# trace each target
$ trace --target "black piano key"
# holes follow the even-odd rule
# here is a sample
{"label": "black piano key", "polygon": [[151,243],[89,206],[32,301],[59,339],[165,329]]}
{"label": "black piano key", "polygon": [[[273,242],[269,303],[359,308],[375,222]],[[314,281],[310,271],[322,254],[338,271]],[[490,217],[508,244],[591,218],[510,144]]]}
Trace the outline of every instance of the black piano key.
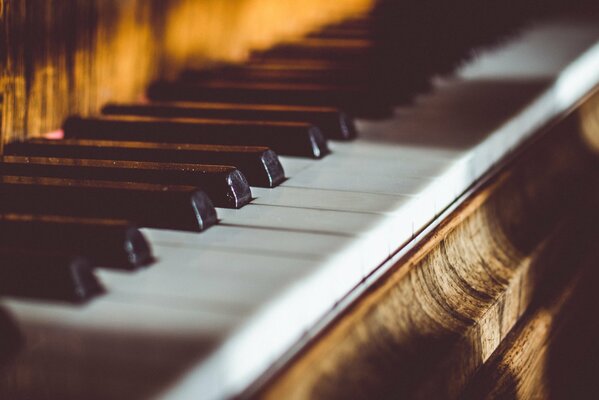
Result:
{"label": "black piano key", "polygon": [[76,218],[60,216],[23,214],[0,214],[0,242],[2,246],[13,249],[33,250],[35,252],[49,252],[67,255],[77,254],[88,258],[93,266],[131,270],[148,265],[153,261],[151,247],[139,230],[129,222],[124,220],[97,219],[93,218]]}
{"label": "black piano key", "polygon": [[365,39],[335,39],[305,38],[293,43],[283,44],[261,52],[255,52],[250,56],[254,59],[268,58],[270,57],[283,58],[307,59],[326,60],[330,59],[337,62],[342,61],[352,62],[361,57],[367,57],[373,46],[373,42]]}
{"label": "black piano key", "polygon": [[259,121],[295,121],[309,123],[319,127],[327,139],[348,140],[356,137],[356,131],[353,119],[338,109],[325,107],[287,106],[220,103],[140,103],[118,104],[107,104],[102,110],[103,114],[114,115],[131,115],[170,118],[208,118]]}
{"label": "black piano key", "polygon": [[336,86],[283,83],[275,83],[219,82],[201,82],[193,83],[182,81],[159,81],[150,85],[147,93],[150,100],[163,101],[188,101],[248,103],[313,106],[324,106],[338,108],[352,115],[361,116],[384,116],[390,114],[390,106],[373,92],[367,88],[361,87]]}
{"label": "black piano key", "polygon": [[307,36],[310,37],[324,39],[366,39],[374,37],[374,32],[372,28],[366,27],[350,27],[334,26],[330,26],[311,33]]}
{"label": "black piano key", "polygon": [[256,146],[266,146],[270,147],[279,154],[315,158],[320,158],[328,153],[327,143],[321,131],[313,125],[305,123],[283,122],[264,122],[206,119],[174,119],[126,116],[105,116],[88,118],[70,117],[63,124],[64,138],[69,139],[89,139],[180,143],[201,144]]}
{"label": "black piano key", "polygon": [[16,250],[0,247],[0,295],[79,303],[86,301],[104,292],[104,289],[96,277],[88,260],[84,257],[59,255],[48,253]]}
{"label": "black piano key", "polygon": [[239,208],[251,201],[251,192],[249,184],[243,174],[235,167],[197,164],[167,163],[113,160],[75,159],[48,157],[36,157],[14,156],[3,156],[0,165],[0,175],[38,176],[77,179],[87,179],[161,184],[166,185],[185,185],[201,188],[210,198],[217,207]]}
{"label": "black piano key", "polygon": [[124,160],[175,163],[205,164],[235,166],[245,175],[250,185],[265,187],[275,187],[285,179],[285,175],[276,153],[265,147],[241,146],[225,146],[135,142],[80,140],[75,139],[67,140],[56,140],[34,139],[26,142],[15,142],[5,145],[4,153],[14,155],[48,157]]}
{"label": "black piano key", "polygon": [[245,66],[262,66],[270,68],[274,67],[295,70],[310,70],[315,71],[319,70],[348,71],[358,71],[363,69],[367,64],[368,66],[367,60],[356,60],[350,63],[346,62],[337,62],[333,60],[297,59],[293,58],[269,57],[270,58],[251,59],[246,62]]}
{"label": "black piano key", "polygon": [[368,87],[374,79],[372,66],[362,61],[357,61],[351,64],[334,66],[330,65],[323,66],[318,64],[313,65],[302,62],[294,64],[286,63],[279,64],[268,59],[256,59],[244,64],[224,65],[208,69],[192,69],[184,70],[179,76],[179,81],[196,82],[208,82],[212,81],[266,83],[324,85],[342,87]]}
{"label": "black piano key", "polygon": [[345,85],[358,84],[365,85],[370,80],[367,71],[363,70],[359,70],[341,69],[337,70],[325,69],[302,69],[283,66],[264,64],[255,64],[245,64],[237,66],[229,66],[216,69],[200,70],[185,70],[179,77],[180,81],[195,82],[216,81],[239,82],[280,83],[305,84],[332,85]]}
{"label": "black piano key", "polygon": [[127,219],[141,226],[194,231],[203,231],[217,222],[216,212],[212,203],[206,194],[196,188],[188,186],[170,186],[124,182],[93,181],[37,177],[11,176],[0,176],[0,213],[47,214],[76,217],[81,217]]}

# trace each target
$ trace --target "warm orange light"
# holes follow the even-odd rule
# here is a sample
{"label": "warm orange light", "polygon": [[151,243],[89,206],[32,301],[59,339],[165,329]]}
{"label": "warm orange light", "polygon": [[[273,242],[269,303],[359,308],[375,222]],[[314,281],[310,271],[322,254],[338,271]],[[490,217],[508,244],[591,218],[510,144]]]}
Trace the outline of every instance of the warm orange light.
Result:
{"label": "warm orange light", "polygon": [[332,1],[310,0],[235,0],[231,1],[211,0],[198,1],[188,0],[183,2],[170,13],[167,20],[165,40],[166,58],[176,65],[186,65],[198,68],[215,61],[240,61],[247,57],[249,50],[271,47],[274,43],[300,36],[325,24],[341,20],[367,11],[372,5],[372,0],[340,0]]}

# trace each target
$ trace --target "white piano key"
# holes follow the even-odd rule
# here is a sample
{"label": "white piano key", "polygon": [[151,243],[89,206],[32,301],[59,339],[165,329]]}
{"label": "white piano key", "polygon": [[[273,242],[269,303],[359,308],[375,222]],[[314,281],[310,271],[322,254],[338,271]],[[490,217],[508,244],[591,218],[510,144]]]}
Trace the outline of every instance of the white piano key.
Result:
{"label": "white piano key", "polygon": [[401,176],[397,177],[390,177],[382,175],[356,174],[347,173],[344,171],[332,171],[317,169],[306,169],[283,183],[281,187],[288,187],[305,188],[372,193],[392,195],[414,196],[419,194],[433,182],[432,178],[418,178]]}
{"label": "white piano key", "polygon": [[315,261],[292,259],[267,255],[243,254],[220,251],[155,246],[154,251],[159,261],[151,267],[139,273],[132,274],[107,270],[100,270],[96,273],[112,293],[126,293],[159,298],[163,304],[178,308],[183,307],[193,309],[197,306],[212,304],[214,308],[246,313],[267,299],[273,297],[290,283],[308,273],[318,265]]}
{"label": "white piano key", "polygon": [[306,158],[295,157],[289,156],[283,156],[279,155],[279,159],[287,177],[294,176],[299,172],[313,165],[319,161]]}
{"label": "white piano key", "polygon": [[382,194],[359,192],[339,191],[327,189],[320,189],[289,187],[282,186],[276,190],[272,190],[263,188],[252,188],[252,192],[255,199],[251,204],[307,208],[343,211],[363,213],[385,214],[394,212],[412,198],[409,196],[397,196]]}
{"label": "white piano key", "polygon": [[392,120],[377,121],[357,120],[356,122],[360,127],[360,137],[354,141],[348,142],[331,142],[329,145],[333,153],[326,157],[345,156],[350,156],[361,158],[384,160],[395,160],[402,159],[411,161],[424,159],[437,160],[436,162],[451,161],[456,159],[464,155],[464,151],[450,148],[444,148],[432,145],[428,147],[422,146],[415,146],[408,143],[402,143],[401,146],[391,146],[392,140],[379,142],[369,139],[369,135],[373,134],[380,130],[380,136],[385,132],[395,141],[397,141],[397,130],[387,131],[387,124],[396,124],[393,117]]}
{"label": "white piano key", "polygon": [[14,315],[19,326],[25,327],[31,324],[49,326],[61,326],[65,329],[76,330],[94,330],[109,334],[129,336],[151,336],[181,338],[197,335],[197,339],[221,337],[238,325],[242,318],[238,315],[213,310],[209,307],[198,307],[194,310],[172,308],[161,304],[144,304],[145,299],[117,292],[113,293],[109,292],[86,304],[79,306],[66,304],[19,300],[3,300],[0,304]]}
{"label": "white piano key", "polygon": [[[24,347],[11,367],[16,376],[27,376],[27,385],[18,387],[26,390],[43,388],[43,396],[37,393],[24,397],[105,399],[127,397],[124,386],[130,385],[131,395],[139,396],[141,388],[157,391],[175,381],[189,366],[202,361],[232,332],[241,324],[240,316],[198,307],[195,311],[166,308],[159,304],[144,304],[135,297],[109,293],[88,304],[81,306],[14,300],[3,300],[2,305],[15,319],[24,337]],[[65,384],[65,379],[76,384]],[[96,378],[101,370],[102,379]],[[57,384],[48,384],[48,379]]]}
{"label": "white piano key", "polygon": [[[392,232],[390,223],[381,215],[372,214],[288,207],[268,206],[249,204],[241,210],[218,209],[220,223],[230,225],[260,227],[273,230],[287,230],[320,233],[351,237],[359,237],[369,241],[368,245],[369,251],[360,257],[355,265],[360,269],[364,268],[364,263],[371,262],[374,256],[376,260],[377,255],[388,255],[391,250]],[[363,244],[355,241],[358,248]]]}
{"label": "white piano key", "polygon": [[372,226],[376,225],[383,217],[379,215],[331,210],[272,206],[268,205],[250,204],[239,210],[217,208],[220,224],[238,226],[244,226],[297,231],[321,233],[346,236],[357,236],[366,231]]}
{"label": "white piano key", "polygon": [[188,247],[202,249],[216,249],[235,252],[254,254],[272,254],[291,258],[310,259],[316,259],[350,245],[354,241],[351,237],[322,234],[262,229],[258,228],[216,225],[200,235],[188,232],[143,228],[142,231],[151,243],[177,248]]}
{"label": "white piano key", "polygon": [[[422,156],[418,158],[409,156],[405,157],[385,158],[362,156],[358,157],[345,154],[340,155],[332,154],[309,167],[303,170],[311,170],[316,169],[329,171],[344,172],[351,174],[366,174],[392,176],[419,177],[435,177],[441,175],[444,170],[453,164],[450,160],[436,159],[429,155],[428,157]],[[401,152],[402,147],[397,145],[391,145]]]}

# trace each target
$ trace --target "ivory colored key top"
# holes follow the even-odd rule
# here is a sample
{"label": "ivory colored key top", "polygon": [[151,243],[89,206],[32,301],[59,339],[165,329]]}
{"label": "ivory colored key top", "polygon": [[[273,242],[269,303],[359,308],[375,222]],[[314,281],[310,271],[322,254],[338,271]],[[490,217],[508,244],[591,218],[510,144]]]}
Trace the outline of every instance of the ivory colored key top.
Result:
{"label": "ivory colored key top", "polygon": [[[106,105],[102,110],[105,115],[132,115],[171,118],[210,118],[255,121],[294,121],[310,123],[320,128],[327,139],[348,140],[356,137],[356,130],[352,119],[338,109],[327,107],[293,106],[250,104],[218,103],[201,102],[193,103],[164,103],[154,102],[152,103],[125,103],[121,104],[115,103]],[[192,77],[193,71],[187,72]]]}
{"label": "ivory colored key top", "polygon": [[130,220],[141,226],[194,231],[201,231],[217,223],[216,210],[207,195],[194,187],[186,186],[169,186],[150,184],[110,182],[104,181],[89,181],[69,179],[24,177],[20,176],[1,176],[0,181],[0,212],[9,213],[17,213],[46,214],[79,217],[113,218]]}
{"label": "ivory colored key top", "polygon": [[148,162],[111,160],[78,159],[43,157],[3,156],[0,165],[0,174],[9,175],[50,177],[76,179],[87,179],[178,185],[186,185],[201,188],[211,199],[216,206],[230,208],[239,208],[248,203],[252,197],[250,188],[246,179],[240,171],[233,167],[195,164]]}
{"label": "ivory colored key top", "polygon": [[234,166],[242,172],[252,186],[271,187],[277,186],[285,179],[285,175],[276,153],[265,147],[200,145],[184,144],[137,142],[86,140],[71,139],[63,140],[32,139],[26,142],[15,142],[5,145],[4,154],[45,157],[55,157],[143,161],[221,165]]}
{"label": "ivory colored key top", "polygon": [[13,249],[33,250],[35,252],[49,252],[68,255],[82,255],[89,259],[92,266],[98,266],[130,270],[147,265],[153,261],[151,247],[139,230],[127,221],[106,219],[80,218],[46,215],[18,214],[0,214],[0,242],[3,246]]}
{"label": "ivory colored key top", "polygon": [[103,288],[95,276],[88,260],[82,257],[58,255],[44,252],[33,252],[29,250],[21,251],[2,247],[0,251],[0,295],[42,299],[80,303],[89,299],[103,292]]}
{"label": "ivory colored key top", "polygon": [[288,155],[313,158],[320,158],[329,153],[325,138],[319,128],[311,124],[299,122],[274,122],[180,118],[180,119],[127,116],[105,116],[85,118],[75,117],[68,118],[63,125],[65,139],[93,139],[200,144],[256,146],[268,146],[278,153]]}

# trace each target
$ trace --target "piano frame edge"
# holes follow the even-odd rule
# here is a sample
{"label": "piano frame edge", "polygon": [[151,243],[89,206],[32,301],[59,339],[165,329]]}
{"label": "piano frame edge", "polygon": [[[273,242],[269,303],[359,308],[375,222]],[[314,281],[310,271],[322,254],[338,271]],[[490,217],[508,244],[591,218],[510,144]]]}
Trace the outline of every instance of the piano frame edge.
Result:
{"label": "piano frame edge", "polygon": [[573,276],[585,270],[582,260],[593,247],[588,245],[599,236],[595,223],[599,214],[591,207],[598,194],[597,185],[590,185],[599,165],[581,135],[581,108],[591,103],[594,107],[595,118],[599,118],[599,92],[595,90],[593,95],[581,100],[571,113],[564,114],[549,123],[455,203],[406,248],[380,268],[347,302],[340,313],[323,322],[321,329],[241,396],[246,398],[285,399],[352,398],[458,398],[475,374],[500,347],[515,326],[526,324],[525,317],[531,303],[554,302],[581,280],[570,277],[549,295],[542,289],[555,272],[571,271]]}

